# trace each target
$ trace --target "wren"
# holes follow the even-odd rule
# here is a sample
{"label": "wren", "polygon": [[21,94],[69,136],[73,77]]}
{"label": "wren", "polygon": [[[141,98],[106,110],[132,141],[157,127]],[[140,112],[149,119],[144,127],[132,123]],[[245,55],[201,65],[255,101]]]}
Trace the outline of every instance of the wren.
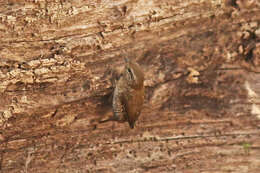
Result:
{"label": "wren", "polygon": [[116,80],[116,85],[113,94],[113,116],[105,120],[99,122],[102,123],[109,121],[115,121],[123,123],[124,122],[128,122],[131,129],[133,129],[136,121],[138,118],[141,112],[142,107],[144,100],[145,91],[144,86],[144,74],[142,71],[140,66],[135,62],[127,58],[125,58],[125,65],[124,70],[121,76],[117,82]]}

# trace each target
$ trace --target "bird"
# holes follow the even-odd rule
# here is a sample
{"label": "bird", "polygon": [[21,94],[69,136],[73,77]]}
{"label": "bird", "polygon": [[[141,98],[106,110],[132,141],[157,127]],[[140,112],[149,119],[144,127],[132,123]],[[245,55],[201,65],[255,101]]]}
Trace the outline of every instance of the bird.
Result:
{"label": "bird", "polygon": [[109,117],[108,119],[102,120],[101,119],[100,123],[104,123],[110,121],[115,121],[121,123],[128,122],[129,125],[131,129],[133,129],[137,120],[141,113],[142,108],[144,101],[145,92],[144,83],[144,74],[139,64],[128,58],[124,58],[125,64],[125,66],[120,78],[119,79],[115,84],[115,88],[113,92],[113,101],[112,105],[113,109],[113,116]]}

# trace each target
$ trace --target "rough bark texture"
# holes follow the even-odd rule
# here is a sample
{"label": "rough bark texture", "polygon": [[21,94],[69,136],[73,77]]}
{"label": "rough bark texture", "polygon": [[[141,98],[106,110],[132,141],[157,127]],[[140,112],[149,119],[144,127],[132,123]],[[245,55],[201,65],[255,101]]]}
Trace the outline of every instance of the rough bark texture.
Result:
{"label": "rough bark texture", "polygon": [[[0,0],[0,171],[4,173],[27,172],[150,172],[253,172],[260,172],[260,56],[260,0],[107,0],[80,0],[66,1],[60,0],[50,1]],[[144,107],[135,129],[131,130],[127,124],[110,123],[98,124],[97,121],[111,115],[111,93],[113,89],[113,79],[123,66],[124,56],[135,59],[142,67],[145,73],[146,99]]]}

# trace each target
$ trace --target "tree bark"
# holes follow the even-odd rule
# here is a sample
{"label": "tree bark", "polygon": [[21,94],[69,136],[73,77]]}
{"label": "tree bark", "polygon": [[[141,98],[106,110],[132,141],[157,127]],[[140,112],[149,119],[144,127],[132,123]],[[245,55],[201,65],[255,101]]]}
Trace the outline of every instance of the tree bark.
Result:
{"label": "tree bark", "polygon": [[[138,0],[48,1],[24,1],[0,1],[0,158],[0,171],[5,173],[22,172],[171,172],[260,172],[260,167],[260,98],[260,0],[210,0],[206,1],[198,0]],[[110,122],[98,125],[99,120],[112,115],[111,104],[111,95],[114,87],[113,83],[124,66],[123,57],[128,57],[138,62],[145,72],[146,99],[144,107],[135,128],[131,130],[126,123]]]}

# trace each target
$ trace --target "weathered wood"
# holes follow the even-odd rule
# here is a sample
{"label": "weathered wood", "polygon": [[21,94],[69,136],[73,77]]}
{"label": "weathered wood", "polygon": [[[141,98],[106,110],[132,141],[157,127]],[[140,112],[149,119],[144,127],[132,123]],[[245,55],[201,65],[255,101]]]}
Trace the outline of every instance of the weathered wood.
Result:
{"label": "weathered wood", "polygon": [[[0,148],[0,171],[6,172],[150,172],[260,172],[260,98],[260,2],[256,0],[217,1],[187,0],[139,0],[47,1],[13,1],[0,1]],[[113,89],[113,77],[122,69],[124,56],[135,59],[142,67],[145,73],[146,99],[144,108],[134,130],[129,129],[128,125],[115,123],[97,124],[97,120],[109,116],[111,105],[110,97]]]}

